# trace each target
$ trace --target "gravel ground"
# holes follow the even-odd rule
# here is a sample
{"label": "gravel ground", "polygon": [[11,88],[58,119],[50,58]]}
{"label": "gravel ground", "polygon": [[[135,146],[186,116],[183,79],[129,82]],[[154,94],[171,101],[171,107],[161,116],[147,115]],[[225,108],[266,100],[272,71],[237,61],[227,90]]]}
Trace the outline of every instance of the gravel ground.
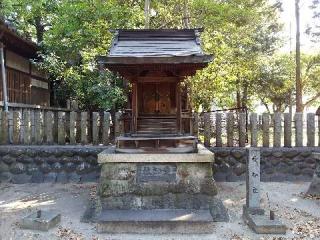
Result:
{"label": "gravel ground", "polygon": [[[245,183],[241,182],[235,183],[218,183],[219,191],[219,198],[223,200],[225,205],[229,209],[230,219],[230,223],[217,223],[215,233],[207,235],[171,235],[167,234],[157,235],[123,234],[119,235],[99,234],[96,233],[94,224],[80,223],[80,218],[84,211],[89,198],[95,195],[96,184],[24,184],[20,185],[6,184],[0,184],[0,240],[26,240],[30,239],[43,240],[59,239],[66,240],[81,240],[85,239],[94,240],[121,240],[119,239],[138,240],[142,239],[151,240],[199,239],[204,240],[210,239],[233,240],[249,239],[256,240],[273,239],[277,240],[292,239],[320,239],[320,199],[305,197],[300,193],[307,190],[309,183],[262,183],[263,192],[262,197],[262,206],[267,209],[271,208],[289,228],[285,236],[256,235],[244,224],[241,217],[242,211],[242,206],[245,202]],[[42,232],[26,230],[21,230],[18,223],[19,219],[24,216],[38,209],[54,209],[62,214],[62,219],[59,226],[50,230],[49,232]]]}

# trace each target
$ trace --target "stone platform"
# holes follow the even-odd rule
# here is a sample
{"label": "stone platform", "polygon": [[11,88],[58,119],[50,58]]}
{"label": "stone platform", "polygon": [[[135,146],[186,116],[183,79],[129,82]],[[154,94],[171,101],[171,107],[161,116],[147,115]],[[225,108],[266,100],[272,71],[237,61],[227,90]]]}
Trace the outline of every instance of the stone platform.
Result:
{"label": "stone platform", "polygon": [[[221,201],[215,198],[217,191],[216,183],[213,178],[212,165],[214,161],[214,154],[199,144],[198,149],[198,153],[160,153],[149,153],[133,154],[102,152],[98,156],[98,161],[101,165],[101,175],[98,190],[100,214],[98,216],[98,232],[114,232],[115,226],[120,226],[115,223],[121,222],[122,228],[116,227],[122,232],[161,232],[184,233],[190,226],[191,219],[194,227],[189,230],[196,233],[203,232],[206,227],[208,232],[212,230],[211,225],[214,221],[228,221],[227,213]],[[181,216],[186,216],[191,213],[194,213],[196,217],[181,222]],[[128,211],[125,219],[113,219],[113,215],[123,216],[122,211]],[[158,222],[158,228],[155,228],[155,222]],[[207,216],[212,216],[209,222]],[[132,220],[129,216],[134,216]]]}

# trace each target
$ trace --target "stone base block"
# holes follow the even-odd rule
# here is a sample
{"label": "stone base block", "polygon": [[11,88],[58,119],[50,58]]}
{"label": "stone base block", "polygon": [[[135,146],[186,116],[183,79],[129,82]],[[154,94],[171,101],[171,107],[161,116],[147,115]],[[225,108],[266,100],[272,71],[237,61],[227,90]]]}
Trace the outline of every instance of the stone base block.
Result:
{"label": "stone base block", "polygon": [[209,210],[197,210],[175,209],[155,209],[151,210],[103,210],[97,220],[97,229],[98,233],[147,233],[158,234],[177,233],[181,234],[196,233],[210,233],[214,232],[214,224]]}
{"label": "stone base block", "polygon": [[243,207],[243,216],[244,220],[246,223],[255,233],[260,234],[286,234],[286,227],[282,222],[277,219],[275,219],[271,220],[269,216],[265,215],[263,209],[251,209]]}
{"label": "stone base block", "polygon": [[20,227],[22,228],[36,230],[44,231],[48,231],[50,228],[54,227],[59,223],[61,219],[61,215],[53,212],[51,211],[43,211],[41,210],[24,217],[20,223]]}

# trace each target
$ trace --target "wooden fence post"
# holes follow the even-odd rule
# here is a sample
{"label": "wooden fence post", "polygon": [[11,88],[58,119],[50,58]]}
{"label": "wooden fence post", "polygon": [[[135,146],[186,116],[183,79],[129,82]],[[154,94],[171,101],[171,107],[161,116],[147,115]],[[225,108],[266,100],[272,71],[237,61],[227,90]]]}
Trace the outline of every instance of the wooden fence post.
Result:
{"label": "wooden fence post", "polygon": [[109,143],[109,139],[110,123],[110,113],[108,112],[104,112],[103,125],[103,134],[102,132],[103,143],[104,145],[108,145]]}
{"label": "wooden fence post", "polygon": [[227,146],[229,147],[233,147],[234,145],[234,140],[233,142],[234,134],[234,114],[232,112],[228,112],[227,115],[227,122],[226,126],[227,130]]}
{"label": "wooden fence post", "polygon": [[121,129],[120,124],[121,124],[120,121],[121,114],[120,112],[116,112],[115,115],[114,130],[114,132],[115,138],[119,136],[120,136],[120,127]]}
{"label": "wooden fence post", "polygon": [[310,147],[314,147],[315,145],[315,114],[313,113],[307,113],[307,146]]}
{"label": "wooden fence post", "polygon": [[34,116],[35,133],[35,143],[38,144],[42,144],[43,138],[43,115],[41,111],[35,111]]}
{"label": "wooden fence post", "polygon": [[282,114],[279,112],[275,112],[274,115],[274,124],[273,141],[273,147],[281,147],[282,128],[281,124],[282,120]]}
{"label": "wooden fence post", "polygon": [[46,143],[49,144],[53,144],[53,127],[54,119],[54,115],[52,111],[49,111],[45,113],[45,129]]}
{"label": "wooden fence post", "polygon": [[23,139],[24,144],[31,144],[31,114],[29,110],[23,112],[23,124],[24,128],[23,137],[24,141]]}
{"label": "wooden fence post", "polygon": [[216,138],[216,147],[222,147],[222,114],[220,113],[216,113],[215,116],[215,122]]}
{"label": "wooden fence post", "polygon": [[73,112],[70,112],[69,125],[70,130],[69,128],[70,134],[69,132],[70,138],[70,144],[74,145],[75,143],[76,145],[76,127],[77,113],[75,111],[71,111]]}
{"label": "wooden fence post", "polygon": [[240,112],[239,115],[239,147],[245,147],[246,143],[246,113],[242,112]]}
{"label": "wooden fence post", "polygon": [[88,143],[88,116],[87,112],[81,112],[81,143],[84,145]]}
{"label": "wooden fence post", "polygon": [[97,112],[93,112],[92,115],[92,143],[95,145],[99,144],[99,129],[100,123],[99,125],[100,120],[99,113]]}
{"label": "wooden fence post", "polygon": [[251,147],[257,147],[258,143],[257,138],[258,140],[258,136],[257,121],[257,114],[255,113],[251,113],[250,116],[250,122],[251,132],[250,130],[251,134],[251,144],[250,142]]}
{"label": "wooden fence post", "polygon": [[19,111],[14,111],[13,114],[13,144],[18,144],[20,143],[21,123],[21,112]]}
{"label": "wooden fence post", "polygon": [[295,146],[298,147],[302,147],[303,145],[303,113],[297,112],[299,113],[295,113],[294,122],[295,120]]}
{"label": "wooden fence post", "polygon": [[270,145],[269,134],[270,136],[269,132],[270,122],[270,117],[268,113],[263,113],[262,118],[262,123],[263,139],[263,147],[269,147]]}
{"label": "wooden fence post", "polygon": [[193,135],[197,137],[198,137],[199,133],[199,116],[197,112],[194,112],[193,115],[194,116],[193,121],[194,119],[193,124]]}
{"label": "wooden fence post", "polygon": [[210,117],[210,113],[206,112],[205,114],[204,112],[204,146],[209,147],[210,147],[211,130]]}
{"label": "wooden fence post", "polygon": [[284,113],[284,146],[287,147],[291,147],[292,145],[292,117],[290,113]]}
{"label": "wooden fence post", "polygon": [[66,113],[64,112],[59,111],[58,114],[58,144],[63,145],[65,144],[66,128]]}
{"label": "wooden fence post", "polygon": [[320,115],[317,116],[318,120],[318,146],[320,146]]}

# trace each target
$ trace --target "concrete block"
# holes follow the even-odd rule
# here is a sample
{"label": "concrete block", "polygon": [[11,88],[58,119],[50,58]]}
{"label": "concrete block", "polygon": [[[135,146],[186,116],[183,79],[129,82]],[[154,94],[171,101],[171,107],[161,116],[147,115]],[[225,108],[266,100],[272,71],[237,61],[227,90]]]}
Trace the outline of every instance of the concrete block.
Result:
{"label": "concrete block", "polygon": [[21,222],[20,223],[20,227],[22,228],[36,230],[43,231],[47,231],[51,228],[55,227],[61,220],[61,214],[58,214],[52,211],[46,211],[40,210],[38,211],[33,213],[23,218]]}

